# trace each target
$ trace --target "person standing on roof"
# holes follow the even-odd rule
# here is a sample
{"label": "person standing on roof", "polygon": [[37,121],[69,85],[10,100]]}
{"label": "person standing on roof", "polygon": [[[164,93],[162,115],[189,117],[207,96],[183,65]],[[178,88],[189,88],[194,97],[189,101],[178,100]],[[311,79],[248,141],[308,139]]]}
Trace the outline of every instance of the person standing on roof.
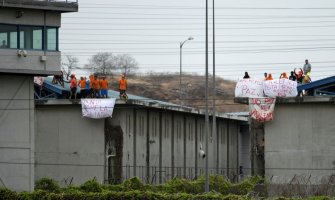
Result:
{"label": "person standing on roof", "polygon": [[86,97],[85,98],[91,97],[92,95],[91,82],[89,79],[88,81],[86,77],[84,77],[84,78],[86,82],[85,88],[86,92]]}
{"label": "person standing on roof", "polygon": [[269,72],[267,79],[266,77],[266,81],[271,80],[273,80],[272,74],[270,73]]}
{"label": "person standing on roof", "polygon": [[249,72],[245,72],[245,74],[243,78],[244,79],[249,79],[250,77],[248,73]]}
{"label": "person standing on roof", "polygon": [[311,72],[311,65],[307,59],[306,58],[305,63],[303,67],[303,71],[305,75],[310,72]]}
{"label": "person standing on roof", "polygon": [[80,96],[81,98],[85,98],[86,96],[86,79],[83,78],[85,77],[81,77],[79,81],[78,82],[78,86],[79,86],[81,90],[80,92]]}
{"label": "person standing on roof", "polygon": [[92,84],[93,92],[93,98],[100,98],[100,82],[97,77],[98,76],[94,76],[94,78],[91,84]]}
{"label": "person standing on roof", "polygon": [[298,73],[296,68],[294,69],[294,73],[296,77],[296,79],[298,84],[302,84],[303,78],[304,78],[303,74],[305,73],[303,71],[300,67]]}
{"label": "person standing on roof", "polygon": [[127,79],[126,81],[125,76],[126,75],[122,74],[121,79],[119,81],[119,85],[120,97],[124,95],[125,93],[126,95],[127,83]]}
{"label": "person standing on roof", "polygon": [[291,71],[291,75],[289,76],[289,80],[294,81],[296,81],[296,77],[293,71]]}
{"label": "person standing on roof", "polygon": [[265,72],[264,75],[264,79],[265,81],[268,76],[267,72]]}
{"label": "person standing on roof", "polygon": [[108,81],[107,81],[105,76],[104,76],[101,81],[101,97],[104,98],[108,98]]}
{"label": "person standing on roof", "polygon": [[310,83],[311,82],[310,73],[309,71],[304,77],[302,81],[303,84]]}
{"label": "person standing on roof", "polygon": [[73,95],[75,100],[76,99],[77,93],[77,82],[76,78],[74,74],[73,74],[69,77],[71,77],[70,86],[70,95],[69,99],[73,98],[72,97]]}
{"label": "person standing on roof", "polygon": [[286,72],[284,72],[280,75],[280,79],[288,79],[287,74],[286,76]]}

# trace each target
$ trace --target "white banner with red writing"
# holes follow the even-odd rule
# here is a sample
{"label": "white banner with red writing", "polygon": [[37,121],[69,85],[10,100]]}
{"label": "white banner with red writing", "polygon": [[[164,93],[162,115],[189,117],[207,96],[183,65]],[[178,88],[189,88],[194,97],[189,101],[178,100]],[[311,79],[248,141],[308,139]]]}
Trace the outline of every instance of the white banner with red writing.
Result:
{"label": "white banner with red writing", "polygon": [[238,81],[235,88],[235,97],[264,97],[263,88],[263,80],[257,79],[242,79]]}
{"label": "white banner with red writing", "polygon": [[81,99],[82,109],[82,113],[83,117],[93,118],[94,119],[100,119],[110,117],[112,116],[116,100],[115,98],[112,98],[108,99]]}
{"label": "white banner with red writing", "polygon": [[249,98],[249,107],[250,117],[254,119],[259,122],[264,122],[273,120],[273,116],[276,99],[277,98]]}
{"label": "white banner with red writing", "polygon": [[286,79],[276,79],[274,80],[264,81],[264,92],[266,96],[271,97],[294,97],[298,95],[297,88],[297,82]]}

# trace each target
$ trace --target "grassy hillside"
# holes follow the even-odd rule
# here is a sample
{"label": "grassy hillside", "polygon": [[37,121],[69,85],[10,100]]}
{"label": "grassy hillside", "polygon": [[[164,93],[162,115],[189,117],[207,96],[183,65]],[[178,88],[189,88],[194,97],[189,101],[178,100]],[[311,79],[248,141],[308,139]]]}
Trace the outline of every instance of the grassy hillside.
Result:
{"label": "grassy hillside", "polygon": [[[150,98],[198,108],[205,109],[205,77],[197,75],[184,74],[182,78],[182,89],[180,93],[180,79],[179,74],[148,74],[144,75],[133,75],[127,77],[128,83],[128,93]],[[217,110],[221,112],[231,112],[246,111],[247,109],[246,105],[236,104],[233,102],[235,85],[235,82],[216,77],[216,100]],[[210,99],[209,103],[210,107],[213,103],[212,96],[212,77],[209,77]],[[110,80],[113,89],[117,88],[117,80],[114,79]]]}

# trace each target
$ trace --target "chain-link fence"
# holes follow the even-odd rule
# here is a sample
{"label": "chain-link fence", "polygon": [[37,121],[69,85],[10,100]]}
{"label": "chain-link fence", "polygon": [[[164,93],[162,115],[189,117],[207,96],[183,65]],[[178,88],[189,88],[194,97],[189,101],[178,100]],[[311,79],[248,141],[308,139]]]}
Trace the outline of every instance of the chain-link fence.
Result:
{"label": "chain-link fence", "polygon": [[[290,177],[289,176],[281,177],[273,175],[267,175],[262,182],[256,185],[252,194],[257,196],[276,197],[280,196],[289,197],[299,197],[303,198],[311,196],[317,196],[321,195],[330,196],[335,196],[335,174],[314,176],[314,174],[295,174]],[[122,183],[125,180],[135,176],[142,180],[143,183],[148,184],[161,184],[166,182],[175,177],[184,178],[190,180],[194,180],[205,174],[205,168],[185,167],[159,167],[151,166],[153,167],[141,166],[121,166],[122,170],[122,174],[117,174],[113,173],[113,167],[109,169],[108,174],[109,174],[109,178],[105,180],[105,183],[116,184]],[[209,174],[214,176],[214,185],[217,185],[215,177],[218,176],[223,176],[232,183],[238,183],[251,176],[251,169],[236,170],[236,168],[209,168]],[[284,181],[280,182],[279,179]]]}

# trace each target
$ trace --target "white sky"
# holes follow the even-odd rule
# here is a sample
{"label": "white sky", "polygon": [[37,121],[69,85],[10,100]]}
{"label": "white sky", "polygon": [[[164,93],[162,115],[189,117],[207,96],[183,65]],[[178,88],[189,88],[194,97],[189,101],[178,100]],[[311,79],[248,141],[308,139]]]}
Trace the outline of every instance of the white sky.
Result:
{"label": "white sky", "polygon": [[[216,74],[225,78],[235,80],[243,76],[245,71],[249,72],[250,76],[262,78],[264,72],[272,73],[274,77],[278,77],[283,72],[289,72],[296,67],[302,67],[305,59],[309,59],[312,66],[312,79],[314,80],[334,75],[335,59],[332,57],[335,51],[335,0],[329,0],[256,0],[215,0],[216,14]],[[140,1],[130,0],[79,0],[79,12],[63,14],[60,36],[60,48],[63,53],[76,56],[80,59],[80,67],[88,63],[88,58],[98,52],[126,53],[134,56],[139,63],[141,72],[153,71],[179,73],[179,42],[186,40],[190,36],[194,37],[194,41],[188,41],[183,48],[183,72],[204,74],[205,70],[205,0],[144,0]],[[210,23],[210,48],[212,52],[212,27]],[[210,55],[210,65],[212,62],[212,55]],[[208,1],[212,8],[212,0]],[[212,16],[212,9],[209,14]]]}

